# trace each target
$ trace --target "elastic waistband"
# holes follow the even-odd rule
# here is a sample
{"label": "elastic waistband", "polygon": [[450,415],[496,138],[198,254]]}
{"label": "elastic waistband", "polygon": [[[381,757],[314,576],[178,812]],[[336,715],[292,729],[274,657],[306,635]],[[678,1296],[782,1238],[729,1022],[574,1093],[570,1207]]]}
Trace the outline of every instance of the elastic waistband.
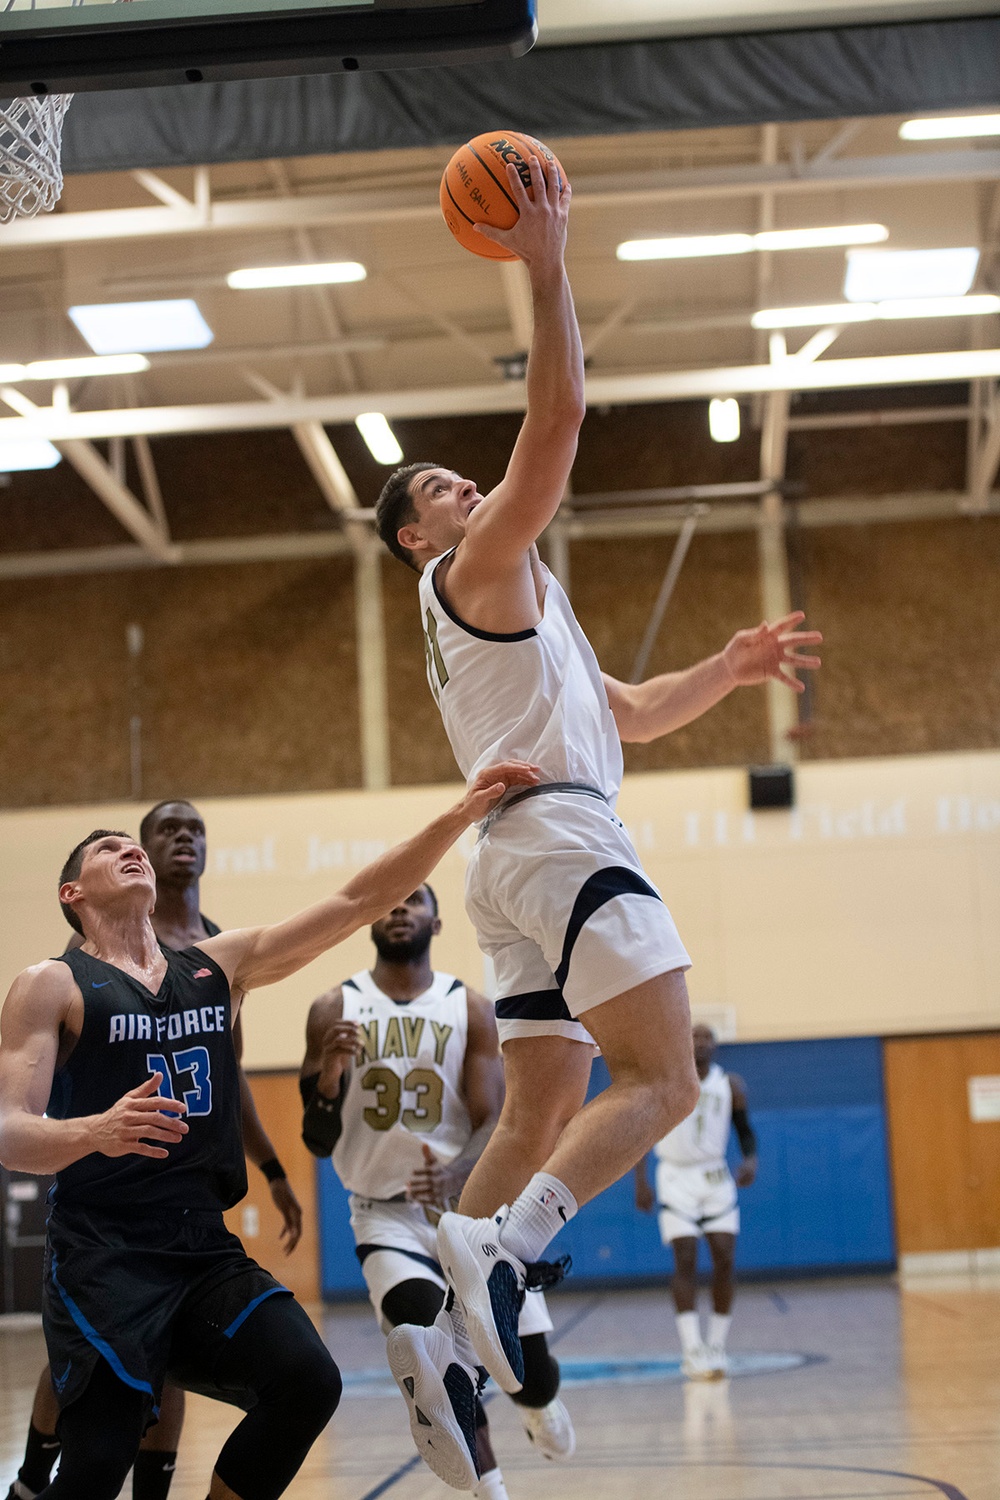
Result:
{"label": "elastic waistband", "polygon": [[585,795],[603,802],[606,806],[610,806],[609,799],[601,790],[588,784],[571,782],[554,782],[526,788],[506,797],[489,813],[480,826],[479,838],[483,837],[498,818],[516,804],[533,797],[550,794],[572,794]]}
{"label": "elastic waistband", "polygon": [[388,1198],[377,1198],[367,1194],[353,1193],[351,1195],[352,1200],[359,1202],[377,1204],[396,1204],[410,1202],[407,1192],[404,1190]]}

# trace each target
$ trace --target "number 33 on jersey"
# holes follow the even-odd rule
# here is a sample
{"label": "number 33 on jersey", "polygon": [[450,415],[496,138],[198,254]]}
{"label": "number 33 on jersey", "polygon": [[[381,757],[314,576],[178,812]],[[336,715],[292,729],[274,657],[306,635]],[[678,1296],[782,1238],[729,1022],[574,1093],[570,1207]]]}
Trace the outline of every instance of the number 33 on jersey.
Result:
{"label": "number 33 on jersey", "polygon": [[361,1031],[362,1052],[351,1073],[343,1108],[343,1129],[333,1153],[333,1165],[344,1186],[359,1196],[386,1200],[403,1192],[414,1173],[423,1164],[422,1145],[427,1144],[444,1164],[458,1156],[470,1137],[471,1126],[461,1092],[468,1031],[468,1005],[465,987],[451,975],[435,973],[429,990],[412,1001],[397,1004],[375,985],[369,972],[363,971],[342,984],[344,1019],[356,1021]]}

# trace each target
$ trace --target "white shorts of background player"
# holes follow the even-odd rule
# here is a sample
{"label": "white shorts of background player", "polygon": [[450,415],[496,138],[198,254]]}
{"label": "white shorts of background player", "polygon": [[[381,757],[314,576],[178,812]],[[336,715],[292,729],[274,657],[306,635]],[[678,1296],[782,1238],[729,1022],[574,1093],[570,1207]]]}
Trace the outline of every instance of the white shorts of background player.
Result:
{"label": "white shorts of background player", "polygon": [[664,1245],[684,1237],[700,1237],[708,1233],[739,1234],[740,1220],[736,1184],[725,1162],[712,1162],[681,1166],[661,1161],[656,1166],[655,1179],[659,1229]]}

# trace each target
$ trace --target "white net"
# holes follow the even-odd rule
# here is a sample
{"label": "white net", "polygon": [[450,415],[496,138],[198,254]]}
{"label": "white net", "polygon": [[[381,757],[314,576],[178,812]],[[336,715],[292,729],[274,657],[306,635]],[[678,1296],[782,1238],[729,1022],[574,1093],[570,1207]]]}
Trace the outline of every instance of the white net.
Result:
{"label": "white net", "polygon": [[17,98],[0,105],[0,224],[16,216],[30,216],[53,208],[61,192],[63,180],[60,160],[63,118],[74,95],[65,94],[31,98]]}

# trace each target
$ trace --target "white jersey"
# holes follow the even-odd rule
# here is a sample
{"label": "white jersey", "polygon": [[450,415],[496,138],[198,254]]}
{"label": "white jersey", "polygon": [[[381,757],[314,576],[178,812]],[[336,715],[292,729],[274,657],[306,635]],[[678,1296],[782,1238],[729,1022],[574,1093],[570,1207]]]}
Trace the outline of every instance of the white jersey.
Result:
{"label": "white jersey", "polygon": [[416,1170],[423,1165],[422,1144],[427,1144],[441,1162],[450,1162],[459,1155],[471,1136],[471,1124],[461,1091],[468,1033],[468,1004],[465,986],[451,975],[435,972],[429,989],[411,1002],[394,1002],[377,987],[368,971],[362,971],[342,984],[344,1019],[357,1021],[362,1031],[363,1053],[352,1069],[342,1111],[343,1130],[333,1152],[333,1166],[346,1189],[365,1198],[388,1200],[402,1193]]}
{"label": "white jersey", "polygon": [[565,592],[547,569],[543,617],[536,627],[511,634],[491,634],[463,624],[439,593],[434,577],[448,553],[423,568],[419,588],[429,683],[440,708],[444,726],[460,769],[469,781],[483,767],[507,759],[522,759],[539,765],[543,782],[576,782],[598,788],[614,806],[620,787],[623,765],[621,744],[595,654],[575,617]]}
{"label": "white jersey", "polygon": [[725,1162],[732,1117],[732,1089],[729,1077],[718,1064],[712,1064],[706,1077],[702,1080],[699,1101],[694,1111],[654,1147],[657,1160],[673,1166],[680,1167]]}

